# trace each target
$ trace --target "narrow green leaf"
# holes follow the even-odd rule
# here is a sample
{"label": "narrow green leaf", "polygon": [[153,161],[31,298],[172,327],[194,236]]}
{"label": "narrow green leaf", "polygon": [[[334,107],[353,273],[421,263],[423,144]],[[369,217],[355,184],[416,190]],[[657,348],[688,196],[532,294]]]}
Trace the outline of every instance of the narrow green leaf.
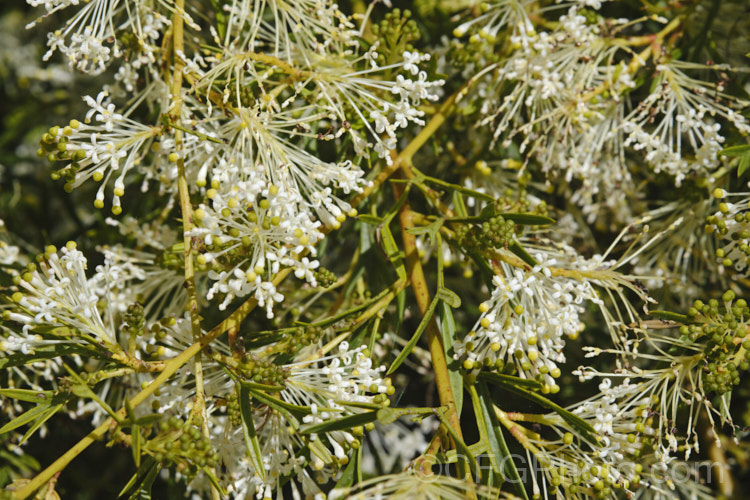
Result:
{"label": "narrow green leaf", "polygon": [[520,258],[526,263],[532,267],[538,264],[534,258],[516,241],[514,241],[509,244],[508,249]]}
{"label": "narrow green leaf", "polygon": [[310,407],[291,404],[280,399],[269,395],[248,386],[245,386],[251,395],[259,401],[281,412],[286,415],[292,416],[298,420],[311,413]]}
{"label": "narrow green leaf", "polygon": [[458,414],[461,414],[463,403],[463,377],[459,362],[453,358],[453,351],[452,347],[456,340],[456,334],[455,323],[451,308],[448,304],[442,301],[438,312],[440,320],[440,328],[446,359],[450,362],[448,363],[449,373],[449,380],[456,405]]}
{"label": "narrow green leaf", "polygon": [[455,210],[457,214],[461,217],[467,217],[467,212],[463,198],[460,192],[454,191],[452,195],[452,199]]}
{"label": "narrow green leaf", "polygon": [[357,217],[358,220],[364,223],[373,225],[377,226],[383,223],[383,219],[369,214],[359,214]]}
{"label": "narrow green leaf", "polygon": [[406,269],[403,260],[403,255],[398,246],[387,223],[379,226],[380,232],[380,237],[383,250],[396,271],[397,274],[400,279],[407,279]]}
{"label": "narrow green leaf", "polygon": [[384,425],[388,425],[394,422],[400,417],[412,415],[423,415],[432,414],[445,407],[436,408],[428,407],[418,407],[398,408],[384,407],[377,411],[377,420]]}
{"label": "narrow green leaf", "polygon": [[718,154],[720,155],[733,157],[747,155],[745,154],[750,154],[750,144],[743,145],[737,145],[722,149]]}
{"label": "narrow green leaf", "polygon": [[282,386],[273,385],[257,383],[252,381],[244,380],[240,380],[240,382],[243,386],[257,390],[269,392],[282,392],[286,387]]}
{"label": "narrow green leaf", "polygon": [[350,415],[342,418],[319,423],[310,425],[305,425],[300,428],[299,432],[303,434],[311,434],[336,431],[341,430],[347,430],[373,422],[377,419],[379,410],[371,410],[371,411]]}
{"label": "narrow green leaf", "polygon": [[396,297],[397,301],[396,315],[397,313],[396,321],[396,325],[394,329],[395,334],[398,335],[402,325],[405,314],[406,304],[406,290],[401,290]]}
{"label": "narrow green leaf", "polygon": [[526,399],[534,402],[557,413],[569,424],[582,434],[585,439],[591,443],[598,443],[596,432],[590,424],[578,416],[567,410],[545,397],[515,383],[508,383],[499,378],[488,377],[486,373],[480,373],[480,379],[500,385],[505,389],[518,395]]}
{"label": "narrow green leaf", "polygon": [[505,441],[503,431],[498,421],[493,408],[493,404],[485,383],[481,382],[470,388],[474,410],[479,428],[481,438],[486,441],[489,448],[489,458],[493,471],[498,475],[510,479],[517,492],[523,499],[528,500],[528,496],[513,458]]}
{"label": "narrow green leaf", "polygon": [[436,178],[420,174],[422,180],[428,183],[440,186],[449,190],[463,194],[477,199],[481,199],[487,201],[494,201],[494,198],[488,194],[479,192],[459,185],[450,183]]}
{"label": "narrow green leaf", "polygon": [[141,439],[140,428],[137,424],[133,424],[131,431],[131,449],[133,454],[135,466],[140,466],[141,454]]}
{"label": "narrow green leaf", "polygon": [[451,307],[454,308],[459,308],[461,305],[461,299],[456,293],[449,289],[445,287],[440,287],[437,291],[436,296]]}
{"label": "narrow green leaf", "polygon": [[211,0],[212,7],[214,8],[214,13],[216,18],[217,24],[216,28],[220,39],[224,39],[226,32],[226,16],[224,12],[224,3],[217,0]]}
{"label": "narrow green leaf", "polygon": [[143,478],[147,477],[149,472],[151,468],[157,465],[154,459],[149,457],[143,461],[141,465],[117,495],[118,498],[123,496],[129,491],[137,485]]}
{"label": "narrow green leaf", "polygon": [[362,402],[353,401],[333,400],[338,404],[342,406],[346,406],[366,409],[367,410],[378,410],[382,408],[382,405],[374,403]]}
{"label": "narrow green leaf", "polygon": [[649,314],[659,319],[670,321],[674,321],[682,324],[689,325],[695,323],[686,315],[685,315],[668,311],[656,310],[650,310]]}
{"label": "narrow green leaf", "polygon": [[137,467],[140,466],[140,457],[141,459],[140,450],[141,446],[140,438],[141,438],[139,426],[136,422],[136,418],[129,400],[126,397],[125,402],[126,415],[128,420],[131,424],[131,449],[133,456],[134,462]]}
{"label": "narrow green leaf", "polygon": [[76,372],[66,364],[62,364],[71,377],[76,383],[72,385],[71,392],[78,397],[91,399],[101,406],[116,422],[120,423],[121,419],[111,407],[98,396]]}
{"label": "narrow green leaf", "polygon": [[146,427],[152,425],[157,422],[164,418],[164,414],[150,414],[136,419],[135,422],[138,425]]}
{"label": "narrow green leaf", "polygon": [[0,396],[2,396],[23,401],[34,403],[42,403],[52,398],[54,391],[39,391],[23,389],[13,389],[9,388],[7,389],[0,389]]}
{"label": "narrow green leaf", "polygon": [[220,497],[223,498],[227,497],[228,493],[222,486],[218,479],[210,468],[206,467],[202,467],[202,470],[206,475],[213,486],[219,493]]}
{"label": "narrow green leaf", "polygon": [[63,404],[58,404],[49,408],[38,417],[34,422],[34,423],[27,431],[19,442],[19,445],[23,443],[35,433],[46,421],[63,408]]}
{"label": "narrow green leaf", "polygon": [[[469,468],[473,476],[477,478],[477,465],[475,456],[469,448],[457,433],[455,429],[453,428],[445,415],[445,411],[441,409],[442,410],[435,411],[435,415],[440,419],[453,440],[456,447],[456,451],[461,453],[468,463]],[[460,467],[463,461],[459,460],[458,462]]]}
{"label": "narrow green leaf", "polygon": [[[372,321],[372,325],[370,329],[370,333],[368,342],[368,346],[369,352],[373,352],[377,340],[379,336],[381,318],[377,315]],[[395,330],[398,331],[398,329]]]}
{"label": "narrow green leaf", "polygon": [[36,406],[20,415],[4,425],[0,430],[0,435],[1,435],[18,428],[34,420],[44,413],[50,407],[50,403],[44,403]]}
{"label": "narrow green leaf", "polygon": [[748,168],[750,168],[750,154],[746,154],[741,157],[740,162],[738,166],[738,177],[741,177]]}
{"label": "narrow green leaf", "polygon": [[357,471],[359,467],[360,458],[362,447],[360,447],[352,454],[352,458],[342,473],[334,488],[337,489],[349,489],[357,480]]}
{"label": "narrow green leaf", "polygon": [[[29,455],[23,455],[19,456],[13,453],[3,449],[0,449],[0,463],[4,463],[4,467],[0,467],[0,474],[2,474],[3,470],[7,470],[6,465],[12,467],[23,473],[28,473],[30,476],[32,472],[38,472],[41,468],[38,461]],[[6,484],[2,483],[2,479],[0,477],[0,484]]]}
{"label": "narrow green leaf", "polygon": [[88,348],[79,345],[61,344],[36,348],[33,354],[26,354],[20,353],[0,358],[0,369],[4,369],[21,366],[42,360],[51,359],[68,355],[78,354],[87,357],[91,357],[97,353],[94,349]]}
{"label": "narrow green leaf", "polygon": [[137,491],[135,491],[131,497],[132,500],[151,500],[152,496],[151,492],[152,486],[162,467],[161,463],[156,463],[153,467],[149,468],[147,473],[140,485]]}
{"label": "narrow green leaf", "polygon": [[488,205],[479,216],[472,216],[458,217],[446,219],[447,222],[466,223],[481,223],[496,215],[501,215],[505,220],[510,220],[519,225],[550,225],[556,222],[554,219],[536,214],[528,213],[496,213],[491,205]]}
{"label": "narrow green leaf", "polygon": [[522,379],[522,378],[509,375],[482,371],[479,376],[480,378],[494,383],[499,385],[508,384],[514,385],[518,387],[527,388],[533,390],[539,390],[542,388],[542,384],[536,380],[528,379]]}
{"label": "narrow green leaf", "polygon": [[439,300],[439,296],[435,296],[432,300],[424,316],[420,322],[415,332],[388,369],[387,374],[389,375],[395,371],[411,352],[429,323]]}
{"label": "narrow green leaf", "polygon": [[262,452],[256,431],[250,403],[250,389],[242,384],[240,384],[237,389],[240,406],[243,434],[247,449],[257,475],[265,482],[265,469],[263,463],[263,459]]}
{"label": "narrow green leaf", "polygon": [[548,225],[556,223],[556,221],[550,217],[529,213],[499,213],[504,219],[513,221],[515,223],[521,225]]}

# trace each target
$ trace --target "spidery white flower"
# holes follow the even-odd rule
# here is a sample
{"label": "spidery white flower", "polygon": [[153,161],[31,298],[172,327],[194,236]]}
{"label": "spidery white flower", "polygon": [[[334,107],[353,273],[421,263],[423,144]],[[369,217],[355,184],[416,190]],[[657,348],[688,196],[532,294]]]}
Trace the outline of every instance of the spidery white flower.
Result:
{"label": "spidery white flower", "polygon": [[68,342],[79,343],[86,341],[93,343],[102,342],[110,348],[117,348],[116,328],[114,323],[112,310],[108,306],[101,312],[99,308],[99,287],[86,276],[87,258],[70,243],[57,253],[53,253],[32,272],[25,273],[18,285],[22,291],[17,293],[17,301],[20,311],[14,314],[12,319],[23,324],[23,334],[28,343],[20,347],[30,350],[35,345],[42,345],[46,343],[40,336],[31,333],[36,327],[63,327],[68,329],[67,333],[62,332],[61,338]]}
{"label": "spidery white flower", "polygon": [[[107,92],[102,91],[94,98],[85,95],[84,100],[90,107],[84,124],[75,119],[63,127],[53,127],[43,138],[41,142],[51,144],[57,143],[59,154],[51,156],[53,160],[71,161],[56,174],[66,177],[66,189],[71,189],[90,179],[103,183],[96,194],[95,205],[98,209],[104,206],[104,191],[114,175],[113,190],[113,212],[119,214],[121,210],[120,197],[124,195],[127,175],[133,168],[137,170],[147,151],[147,147],[161,131],[159,127],[147,126],[116,112],[114,104],[107,101]],[[96,120],[98,124],[91,124],[92,118]]]}
{"label": "spidery white flower", "polygon": [[320,224],[309,219],[306,212],[297,210],[302,200],[274,185],[267,186],[260,171],[255,170],[255,175],[248,175],[245,181],[229,185],[220,192],[213,188],[209,194],[211,205],[201,204],[194,214],[198,225],[190,235],[202,238],[206,251],[198,256],[198,263],[217,267],[209,271],[209,278],[215,282],[208,292],[207,297],[210,301],[218,292],[226,297],[219,307],[225,308],[233,298],[253,294],[261,306],[266,308],[269,317],[273,316],[273,305],[284,299],[272,283],[273,277],[283,268],[291,267],[299,277],[304,279],[314,286],[317,284],[312,271],[318,267],[317,261],[300,257],[303,252],[315,256],[314,245],[323,237],[318,228]]}
{"label": "spidery white flower", "polygon": [[689,76],[684,70],[695,70],[702,67],[676,61],[657,65],[657,74],[652,91],[625,119],[623,129],[627,136],[625,144],[637,151],[644,151],[646,161],[656,172],[665,171],[674,177],[677,185],[691,172],[698,170],[705,171],[713,170],[719,166],[718,154],[725,139],[717,119],[724,119],[745,135],[750,132],[750,126],[744,116],[735,110],[748,104],[731,98],[722,92],[723,84],[713,84],[697,80]]}
{"label": "spidery white flower", "polygon": [[562,277],[553,276],[549,268],[555,265],[555,260],[548,260],[526,273],[518,269],[504,268],[506,274],[502,276],[496,275],[493,279],[494,288],[490,299],[482,303],[479,308],[482,315],[473,328],[461,343],[454,344],[456,358],[465,358],[464,367],[471,368],[476,364],[492,366],[502,370],[506,364],[513,365],[524,378],[539,378],[545,382],[545,392],[557,392],[559,388],[554,380],[561,375],[559,364],[565,361],[563,351],[566,336],[575,338],[584,327],[579,317],[583,310],[584,301],[600,302],[590,283]]}

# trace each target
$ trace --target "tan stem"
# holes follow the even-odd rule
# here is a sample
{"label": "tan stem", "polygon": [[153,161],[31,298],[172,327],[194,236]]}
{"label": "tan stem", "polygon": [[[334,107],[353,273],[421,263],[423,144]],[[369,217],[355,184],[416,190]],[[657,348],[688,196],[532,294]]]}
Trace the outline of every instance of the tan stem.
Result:
{"label": "tan stem", "polygon": [[[446,417],[460,438],[463,439],[458,412],[451,386],[449,376],[449,370],[445,356],[445,350],[435,316],[433,315],[425,330],[434,370],[440,403],[447,408]],[[415,236],[407,231],[414,226],[411,216],[411,210],[407,200],[399,212],[399,218],[406,261],[407,273],[419,308],[423,316],[427,311],[431,301],[430,294],[418,253]],[[400,197],[399,185],[394,185],[394,189]]]}

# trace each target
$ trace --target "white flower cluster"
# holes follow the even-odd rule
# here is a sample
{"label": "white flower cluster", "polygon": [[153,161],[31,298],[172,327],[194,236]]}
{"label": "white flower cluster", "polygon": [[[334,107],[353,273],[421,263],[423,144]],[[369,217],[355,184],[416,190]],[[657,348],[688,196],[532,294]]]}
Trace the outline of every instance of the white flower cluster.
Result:
{"label": "white flower cluster", "polygon": [[302,202],[298,196],[272,184],[266,184],[262,168],[248,173],[245,181],[229,184],[212,183],[220,189],[212,188],[208,195],[212,199],[209,205],[201,204],[194,214],[198,227],[192,231],[192,236],[201,238],[207,249],[198,256],[198,263],[217,268],[209,270],[209,278],[215,282],[206,295],[209,301],[218,293],[225,297],[219,308],[225,308],[233,298],[253,294],[261,306],[266,308],[269,317],[273,317],[273,304],[284,299],[272,282],[275,275],[283,268],[293,268],[296,276],[316,287],[317,283],[313,272],[319,265],[317,260],[302,255],[315,256],[315,245],[323,236],[319,229],[320,222],[313,222],[305,211],[297,210]]}
{"label": "white flower cluster", "polygon": [[[84,337],[93,343],[102,342],[112,347],[117,343],[115,330],[112,321],[112,311],[105,311],[105,315],[99,311],[100,288],[86,277],[87,259],[74,245],[69,245],[61,249],[59,253],[55,252],[33,272],[24,273],[17,283],[25,292],[18,292],[18,304],[25,313],[13,313],[9,319],[23,324],[24,334],[37,327],[62,327],[70,330],[61,336],[69,336],[71,342],[81,342]],[[40,342],[44,341],[39,337],[33,337]]]}
{"label": "white flower cluster", "polygon": [[[621,489],[631,494],[647,482],[642,476],[650,473],[666,464],[654,465],[656,455],[649,453],[643,456],[643,463],[633,462],[627,458],[640,454],[646,442],[653,434],[653,429],[646,425],[648,419],[651,400],[648,395],[637,396],[638,390],[626,380],[618,386],[612,387],[611,379],[603,379],[598,388],[600,393],[569,408],[572,412],[595,431],[594,435],[586,435],[555,413],[544,416],[561,439],[544,451],[542,458],[549,463],[544,472],[547,483],[560,487],[565,491],[566,497],[575,498],[586,498],[586,491],[597,490],[602,491],[605,487]],[[547,441],[533,441],[543,446]],[[622,403],[632,395],[635,399]]]}
{"label": "white flower cluster", "polygon": [[[132,1],[110,0],[92,0],[85,3],[62,27],[47,35],[47,45],[49,49],[42,59],[47,60],[57,51],[61,52],[67,59],[71,67],[88,74],[98,74],[104,71],[113,58],[121,58],[124,48],[117,40],[118,31],[126,30],[135,37],[135,43],[139,55],[122,67],[140,67],[144,61],[154,62],[155,45],[164,28],[169,22],[159,14],[154,12],[152,4],[162,4],[165,8],[170,9],[170,2],[159,0],[153,2],[141,0]],[[26,0],[33,7],[43,6],[47,12],[46,16],[80,4],[79,0]],[[40,18],[26,27],[31,27],[40,22]]]}
{"label": "white flower cluster", "polygon": [[[386,368],[373,366],[372,359],[363,353],[364,347],[350,348],[349,343],[343,340],[339,345],[336,353],[322,358],[285,365],[289,371],[286,390],[281,393],[285,400],[300,405],[325,407],[334,414],[348,402],[369,402],[373,397],[367,393],[386,394],[390,386],[381,375]],[[325,419],[326,415],[321,414],[319,418]],[[311,421],[318,420],[314,417]]]}
{"label": "white flower cluster", "polygon": [[[325,162],[293,142],[300,138],[314,139],[318,135],[310,131],[312,121],[316,122],[324,116],[319,114],[292,118],[292,107],[276,112],[266,106],[262,109],[237,109],[237,117],[222,123],[218,129],[212,130],[211,135],[224,138],[224,145],[208,144],[193,140],[185,146],[186,168],[195,173],[197,183],[204,184],[208,175],[214,181],[229,185],[240,183],[258,184],[263,183],[278,186],[291,196],[299,211],[304,211],[308,217],[318,219],[330,227],[338,227],[345,217],[353,213],[351,206],[336,195],[334,189],[346,194],[361,191],[364,172],[350,161],[335,163]],[[300,108],[295,108],[294,113],[298,113]]]}
{"label": "white flower cluster", "polygon": [[[456,359],[465,357],[464,366],[471,368],[477,364],[502,369],[507,365],[513,365],[521,377],[538,379],[544,383],[544,392],[556,392],[560,389],[554,380],[562,374],[558,365],[566,360],[563,351],[566,337],[575,338],[584,326],[579,316],[583,311],[585,301],[600,302],[590,283],[564,277],[553,276],[549,268],[557,263],[550,258],[527,273],[517,269],[513,271],[507,268],[504,277],[496,275],[493,280],[494,287],[491,298],[480,305],[481,317],[462,342],[454,344]],[[537,258],[543,259],[542,253]]]}
{"label": "white flower cluster", "polygon": [[[292,267],[297,276],[315,286],[314,245],[322,239],[321,225],[333,230],[357,211],[339,196],[360,192],[367,183],[360,165],[374,152],[389,163],[398,130],[411,124],[424,125],[421,102],[435,99],[443,80],[431,81],[421,67],[430,56],[401,48],[386,64],[378,63],[379,41],[364,49],[360,41],[361,33],[333,2],[296,1],[284,3],[235,0],[223,7],[225,18],[223,33],[212,32],[217,51],[186,51],[178,54],[185,66],[182,77],[186,83],[178,121],[169,111],[173,98],[156,52],[166,24],[165,14],[174,10],[172,3],[135,1],[133,6],[117,0],[93,0],[82,7],[61,31],[50,34],[50,53],[60,49],[81,71],[100,72],[113,57],[124,56],[113,84],[94,97],[83,98],[89,108],[83,123],[75,120],[44,135],[38,154],[65,165],[53,175],[65,179],[68,191],[91,179],[102,183],[93,204],[104,208],[106,186],[113,188],[112,212],[118,216],[127,184],[140,177],[143,192],[153,180],[159,184],[159,193],[177,197],[178,163],[183,163],[192,194],[205,200],[196,212],[199,227],[192,233],[211,248],[201,252],[199,266],[208,266],[210,279],[214,281],[206,296],[209,300],[221,293],[223,310],[234,298],[253,294],[271,317],[273,304],[284,299],[271,282],[280,269]],[[326,142],[355,149],[357,160],[326,161],[320,151]],[[52,14],[78,2],[28,0]],[[133,118],[146,108],[163,113],[160,124],[143,124]],[[112,99],[129,98],[129,109],[119,112]],[[196,28],[185,11],[181,12],[189,26]],[[113,38],[111,49],[105,41]]]}
{"label": "white flower cluster", "polygon": [[[61,172],[68,173],[67,182],[68,190],[90,179],[103,183],[96,194],[95,205],[98,209],[104,206],[104,191],[114,176],[113,187],[113,212],[119,214],[121,210],[120,198],[124,195],[127,174],[138,167],[147,151],[147,147],[160,132],[159,128],[144,125],[115,111],[115,107],[108,99],[108,93],[103,91],[98,94],[96,99],[85,95],[84,100],[90,108],[85,117],[85,124],[73,119],[67,126],[52,128],[49,133],[44,135],[42,142],[48,144],[57,144],[58,156],[51,155],[52,162],[59,159],[71,161]],[[97,124],[90,123],[93,116]]]}
{"label": "white flower cluster", "polygon": [[[295,476],[305,495],[321,494],[321,490],[312,477],[313,472],[317,479],[330,477],[330,472],[325,471],[326,466],[338,467],[349,462],[349,451],[360,446],[359,436],[345,430],[306,435],[298,432],[304,426],[338,419],[364,411],[347,404],[352,403],[372,403],[376,395],[391,393],[393,389],[389,381],[382,378],[383,367],[374,367],[371,359],[362,353],[362,348],[351,349],[347,342],[341,342],[336,353],[317,359],[307,359],[280,366],[283,371],[285,389],[278,394],[284,402],[310,408],[311,414],[300,419],[267,407],[255,408],[254,421],[264,423],[259,427],[258,435],[261,446],[265,480],[246,456],[246,445],[241,431],[237,430],[218,440],[216,446],[225,458],[227,485],[240,497],[248,497],[254,493],[260,498],[271,498],[281,490],[281,483],[286,476]],[[299,453],[305,447],[309,449],[309,459]],[[297,492],[298,486],[293,480],[289,486]]]}
{"label": "white flower cluster", "polygon": [[[709,419],[713,422],[711,402],[703,396],[702,369],[698,366],[702,363],[700,354],[689,356],[666,356],[659,354],[638,353],[635,349],[628,353],[622,351],[587,348],[589,358],[606,352],[624,354],[627,359],[640,360],[644,366],[647,361],[667,361],[669,365],[662,364],[651,369],[631,368],[622,369],[612,373],[601,372],[591,367],[580,367],[573,372],[583,381],[599,377],[620,378],[624,379],[623,383],[613,389],[620,407],[620,416],[623,412],[635,410],[642,424],[636,429],[641,433],[646,432],[663,452],[665,461],[675,457],[672,454],[682,451],[687,460],[693,451],[698,451],[698,436],[695,428],[700,410],[705,407]],[[688,404],[687,421],[678,418],[682,404]],[[649,335],[649,346],[662,343],[656,335]],[[674,339],[668,338],[660,347],[674,343]],[[684,442],[678,441],[678,436],[684,436]]]}
{"label": "white flower cluster", "polygon": [[188,298],[183,286],[184,277],[178,268],[165,266],[157,254],[147,251],[132,250],[119,245],[100,249],[105,258],[105,266],[100,266],[95,277],[108,284],[110,304],[114,311],[125,312],[128,306],[136,302],[143,305],[146,318],[154,319],[158,316],[178,316],[184,311]]}
{"label": "white flower cluster", "polygon": [[[131,217],[127,217],[122,220],[107,219],[108,224],[119,227],[121,235],[128,237],[135,237],[141,245],[138,250],[129,248],[122,244],[104,247],[98,250],[104,255],[105,265],[98,268],[95,277],[108,284],[110,302],[115,310],[124,312],[129,305],[137,302],[143,306],[146,320],[155,320],[161,317],[178,317],[182,315],[189,298],[184,288],[184,276],[181,268],[182,262],[182,251],[175,250],[182,247],[177,243],[178,235],[171,227],[157,223],[144,224]],[[205,284],[206,273],[200,273],[195,279],[200,284]]]}
{"label": "white flower cluster", "polygon": [[[300,0],[290,0],[281,4],[277,2],[258,2],[254,0],[233,0],[224,7],[228,19],[224,37],[221,41],[221,45],[228,46],[234,43],[242,43],[274,55],[291,58],[294,50],[306,53],[308,57],[348,47],[354,44],[359,33],[348,17],[342,12],[336,3],[328,1]],[[269,24],[265,19],[273,19],[275,23]]]}
{"label": "white flower cluster", "polygon": [[[630,209],[624,201],[626,191],[634,188],[628,161],[642,157],[655,172],[667,172],[678,186],[692,172],[706,173],[716,169],[721,162],[717,156],[726,135],[720,122],[727,122],[744,136],[750,131],[745,117],[738,111],[748,103],[724,94],[724,82],[713,84],[690,77],[687,72],[728,69],[724,67],[687,63],[670,59],[657,61],[650,93],[640,101],[635,99],[636,72],[647,62],[612,35],[627,26],[627,20],[611,20],[606,28],[582,14],[582,7],[598,9],[601,2],[579,2],[571,6],[551,31],[537,33],[529,16],[542,14],[533,3],[518,0],[487,3],[483,14],[460,25],[456,30],[456,37],[472,31],[471,40],[496,44],[498,32],[507,32],[514,51],[508,57],[473,72],[487,77],[477,90],[484,116],[479,124],[494,126],[494,138],[507,147],[519,136],[519,151],[529,159],[534,158],[551,179],[563,174],[567,183],[576,178],[583,183],[572,191],[572,197],[592,222],[601,208],[607,208],[623,220]],[[633,61],[629,66],[619,56],[629,53]]]}
{"label": "white flower cluster", "polygon": [[745,117],[729,106],[737,108],[748,105],[742,102],[733,102],[722,92],[723,84],[710,84],[690,77],[682,70],[689,69],[698,69],[702,67],[673,61],[667,64],[658,65],[652,92],[624,119],[623,130],[627,135],[624,145],[645,153],[645,160],[656,172],[665,171],[674,177],[677,185],[691,172],[697,170],[714,170],[720,163],[717,153],[723,148],[724,136],[720,134],[721,126],[717,121],[720,117],[734,125],[738,131],[744,135],[750,134],[750,126]]}

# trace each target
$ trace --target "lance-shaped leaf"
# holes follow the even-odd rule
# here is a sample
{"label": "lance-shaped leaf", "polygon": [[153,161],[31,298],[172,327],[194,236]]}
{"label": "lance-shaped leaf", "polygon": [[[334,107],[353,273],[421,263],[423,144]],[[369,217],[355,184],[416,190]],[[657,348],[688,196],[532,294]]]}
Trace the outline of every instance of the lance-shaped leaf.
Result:
{"label": "lance-shaped leaf", "polygon": [[744,145],[738,145],[729,147],[724,149],[719,152],[720,155],[735,157],[740,157],[740,161],[738,167],[737,176],[741,177],[748,168],[750,168],[750,145],[746,144]]}
{"label": "lance-shaped leaf", "polygon": [[0,430],[0,435],[7,433],[31,422],[35,422],[26,434],[23,439],[24,440],[31,436],[42,424],[63,407],[69,396],[63,394],[59,394],[51,397],[20,415],[4,425]]}
{"label": "lance-shaped leaf", "polygon": [[695,323],[686,315],[672,312],[668,311],[656,310],[649,311],[649,315],[653,316],[661,320],[672,321],[687,325]]}
{"label": "lance-shaped leaf", "polygon": [[227,497],[228,493],[223,487],[211,468],[203,466],[201,469],[204,473],[208,477],[210,482],[215,489],[219,494],[220,497],[223,498]]}
{"label": "lance-shaped leaf", "polygon": [[384,407],[377,412],[377,420],[384,425],[388,425],[394,422],[399,418],[409,415],[425,415],[434,413],[435,411],[444,410],[446,409],[443,407],[436,408],[428,407],[418,408],[420,407],[398,408]]}
{"label": "lance-shaped leaf", "polygon": [[456,332],[455,323],[451,308],[447,303],[441,302],[438,312],[440,320],[440,329],[442,337],[445,355],[448,362],[450,387],[453,394],[458,414],[461,414],[463,403],[463,377],[460,364],[457,360],[453,359],[452,352],[452,347],[456,340]]}
{"label": "lance-shaped leaf", "polygon": [[518,377],[509,375],[490,372],[481,372],[479,376],[480,378],[499,385],[503,385],[508,384],[533,390],[539,390],[542,388],[542,384],[535,380],[529,379],[525,379]]}
{"label": "lance-shaped leaf", "polygon": [[378,416],[378,409],[346,416],[338,419],[302,426],[298,432],[305,434],[311,434],[329,432],[341,430],[349,430],[355,427],[364,425],[375,421]]}
{"label": "lance-shaped leaf", "polygon": [[361,481],[360,465],[363,447],[359,447],[352,455],[352,460],[347,465],[336,484],[335,489],[349,488],[356,482]]}
{"label": "lance-shaped leaf", "polygon": [[405,266],[403,260],[403,253],[399,248],[388,225],[391,219],[387,219],[385,223],[379,226],[378,225],[381,246],[388,259],[394,267],[399,278],[405,280],[407,276]]}
{"label": "lance-shaped leaf", "polygon": [[[271,407],[288,417],[292,417],[293,419],[300,420],[305,416],[311,414],[311,408],[306,406],[301,406],[292,404],[275,397],[271,396],[249,386],[245,386],[250,394],[261,403]],[[242,381],[240,385],[245,385]]]}
{"label": "lance-shaped leaf", "polygon": [[[458,434],[455,429],[451,426],[449,421],[445,415],[445,408],[441,408],[434,412],[434,413],[441,421],[448,433],[451,437],[455,445],[456,451],[465,459],[473,476],[477,478],[477,465],[475,456]],[[458,458],[459,470],[463,467],[464,460]]]}
{"label": "lance-shaped leaf", "polygon": [[377,226],[383,223],[383,219],[369,214],[360,214],[359,214],[356,219],[367,224],[373,225]]}
{"label": "lance-shaped leaf", "polygon": [[87,358],[96,354],[96,350],[79,345],[62,344],[37,347],[32,354],[17,353],[6,357],[0,358],[0,369],[4,369],[21,366],[43,360],[51,359],[76,354],[83,356]]}
{"label": "lance-shaped leaf", "polygon": [[140,467],[141,452],[141,440],[140,427],[136,422],[136,418],[129,400],[126,397],[125,402],[126,416],[131,422],[131,449],[133,456],[135,465]]}
{"label": "lance-shaped leaf", "polygon": [[250,388],[243,384],[239,384],[237,389],[240,406],[240,410],[243,434],[247,449],[257,475],[265,482],[265,470],[262,458],[262,452],[256,431],[250,403]]}
{"label": "lance-shaped leaf", "polygon": [[730,156],[742,156],[750,153],[750,144],[746,144],[744,145],[737,145],[725,148],[718,152],[719,155]]}
{"label": "lance-shaped leaf", "polygon": [[434,177],[427,176],[412,167],[412,170],[416,175],[418,182],[424,182],[439,186],[450,191],[456,192],[478,199],[489,201],[494,201],[494,198],[490,195],[455,184],[450,183]]}
{"label": "lance-shaped leaf", "polygon": [[50,407],[39,416],[30,427],[19,442],[19,445],[22,444],[36,432],[46,421],[63,408],[63,404],[59,403]]}
{"label": "lance-shaped leaf", "polygon": [[534,258],[516,241],[512,241],[508,246],[508,249],[530,266],[535,266],[538,264]]}
{"label": "lance-shaped leaf", "polygon": [[441,299],[436,295],[432,300],[426,311],[415,332],[388,369],[387,374],[389,375],[395,371],[411,352],[417,343],[432,317],[437,304]]}
{"label": "lance-shaped leaf", "polygon": [[590,424],[578,416],[567,410],[545,397],[516,382],[510,382],[500,377],[492,376],[497,374],[480,373],[479,378],[499,386],[522,397],[523,398],[534,402],[559,414],[567,423],[573,427],[588,441],[594,444],[598,443],[595,430]]}
{"label": "lance-shaped leaf", "polygon": [[437,288],[436,297],[446,303],[453,308],[458,308],[461,304],[461,299],[456,293],[446,287],[444,283],[444,267],[442,245],[443,244],[441,235],[438,232],[435,236],[435,238],[437,249]]}
{"label": "lance-shaped leaf", "polygon": [[[161,468],[161,465],[149,456],[147,459],[143,461],[137,470],[121,490],[118,494],[118,498],[123,496],[126,494],[137,485],[138,486],[133,494],[130,498],[139,498],[139,493],[144,490],[149,491],[151,484]],[[149,488],[144,488],[147,484]]]}
{"label": "lance-shaped leaf", "polygon": [[79,397],[91,399],[101,406],[113,419],[119,423],[121,419],[109,405],[101,399],[75,371],[66,364],[62,364],[71,377],[76,383],[71,386],[72,393]]}
{"label": "lance-shaped leaf", "polygon": [[7,389],[0,389],[0,396],[2,396],[23,401],[34,403],[42,403],[52,398],[54,394],[54,391],[40,391],[24,389],[5,388]]}
{"label": "lance-shaped leaf", "polygon": [[481,382],[475,386],[470,387],[473,406],[481,439],[486,442],[489,459],[492,469],[496,474],[509,479],[520,496],[528,500],[528,496],[515,463],[505,441],[502,429],[493,410],[493,404],[485,383]]}

